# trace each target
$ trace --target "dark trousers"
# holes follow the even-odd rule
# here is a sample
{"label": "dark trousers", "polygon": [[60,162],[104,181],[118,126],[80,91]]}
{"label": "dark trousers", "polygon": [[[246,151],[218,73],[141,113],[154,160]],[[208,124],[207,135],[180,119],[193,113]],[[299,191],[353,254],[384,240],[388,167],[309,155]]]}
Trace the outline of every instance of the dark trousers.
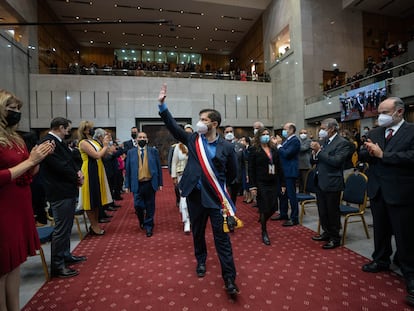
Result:
{"label": "dark trousers", "polygon": [[340,217],[341,218],[339,206],[340,203],[341,191],[324,191],[317,187],[316,193],[318,210],[320,222],[324,234],[328,235],[329,239],[335,242],[340,243],[340,236],[339,232],[341,227]]}
{"label": "dark trousers", "polygon": [[155,191],[152,186],[151,181],[139,182],[138,193],[134,193],[134,207],[140,223],[147,231],[152,231],[154,225],[155,203]]}
{"label": "dark trousers", "polygon": [[236,205],[237,197],[242,187],[242,184],[240,183],[233,183],[228,186],[230,194],[231,200],[233,201],[234,205]]}
{"label": "dark trousers", "polygon": [[291,210],[291,212],[290,219],[295,222],[298,222],[298,216],[299,210],[297,197],[296,192],[296,178],[292,178],[288,177],[286,179],[285,177],[286,185],[286,191],[285,195],[281,195],[280,198],[280,216],[286,218],[288,217],[288,207],[289,209],[288,201],[290,202]]}
{"label": "dark trousers", "polygon": [[298,179],[299,189],[299,193],[304,193],[305,186],[306,176],[309,169],[299,169],[299,175]]}
{"label": "dark trousers", "polygon": [[390,265],[390,257],[392,254],[391,238],[394,233],[396,243],[398,260],[400,264],[401,271],[406,279],[410,280],[414,279],[414,243],[411,241],[414,236],[414,227],[413,223],[414,217],[414,210],[412,206],[406,205],[390,205],[385,202],[381,194],[370,200],[371,211],[373,216],[374,238],[374,245],[373,260],[382,265]]}
{"label": "dark trousers", "polygon": [[52,235],[51,250],[51,270],[64,268],[65,266],[64,260],[71,256],[70,249],[70,238],[73,225],[74,217],[76,206],[76,198],[71,198],[53,202],[49,202],[52,210],[55,223],[54,231]]}
{"label": "dark trousers", "polygon": [[278,195],[277,186],[273,184],[257,184],[257,196],[256,198],[260,216],[259,215],[259,219],[261,224],[261,228],[263,232],[267,231],[267,227],[266,224],[268,220],[271,216],[278,208]]}
{"label": "dark trousers", "polygon": [[191,223],[195,255],[197,262],[200,263],[205,264],[207,256],[207,249],[205,237],[205,232],[208,218],[210,218],[216,251],[218,255],[222,271],[222,276],[224,280],[230,279],[235,281],[236,275],[236,271],[233,258],[231,241],[228,233],[225,233],[223,229],[223,217],[220,209],[208,208],[202,205],[201,198],[201,192],[198,190],[194,190],[187,198],[187,204]]}

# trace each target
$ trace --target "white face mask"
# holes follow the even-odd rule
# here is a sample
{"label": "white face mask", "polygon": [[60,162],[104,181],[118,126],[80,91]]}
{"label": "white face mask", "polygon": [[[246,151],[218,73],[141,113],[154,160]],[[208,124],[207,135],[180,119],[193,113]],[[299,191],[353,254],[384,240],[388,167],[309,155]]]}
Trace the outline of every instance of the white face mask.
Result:
{"label": "white face mask", "polygon": [[380,114],[378,118],[378,125],[382,127],[387,127],[391,125],[394,120],[393,119],[393,115],[389,116],[391,115],[384,114]]}
{"label": "white face mask", "polygon": [[208,132],[208,128],[207,124],[206,124],[200,120],[196,125],[197,132],[200,134],[206,134]]}
{"label": "white face mask", "polygon": [[307,134],[302,133],[302,134],[299,135],[301,139],[306,139],[307,138]]}
{"label": "white face mask", "polygon": [[328,132],[326,130],[322,129],[320,129],[319,133],[319,137],[322,139],[326,138],[328,136]]}
{"label": "white face mask", "polygon": [[227,133],[225,136],[225,139],[229,141],[232,141],[234,138],[234,134],[230,132],[231,133]]}
{"label": "white face mask", "polygon": [[258,130],[259,129],[254,129],[254,135],[256,135],[256,134]]}

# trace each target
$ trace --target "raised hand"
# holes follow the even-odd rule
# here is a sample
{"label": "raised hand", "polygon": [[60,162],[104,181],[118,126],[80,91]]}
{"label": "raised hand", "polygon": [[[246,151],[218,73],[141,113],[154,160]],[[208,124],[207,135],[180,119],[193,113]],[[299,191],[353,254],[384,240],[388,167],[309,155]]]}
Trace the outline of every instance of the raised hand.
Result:
{"label": "raised hand", "polygon": [[164,83],[161,88],[158,98],[158,100],[160,103],[160,105],[163,104],[165,99],[167,95],[167,85]]}

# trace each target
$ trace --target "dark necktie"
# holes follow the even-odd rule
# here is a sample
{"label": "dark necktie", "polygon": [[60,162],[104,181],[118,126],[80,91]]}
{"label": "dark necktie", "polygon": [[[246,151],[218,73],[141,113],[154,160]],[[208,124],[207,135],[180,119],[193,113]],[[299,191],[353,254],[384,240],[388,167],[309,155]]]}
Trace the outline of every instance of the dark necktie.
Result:
{"label": "dark necktie", "polygon": [[141,156],[142,164],[144,161],[144,148],[140,148]]}
{"label": "dark necktie", "polygon": [[389,128],[391,129],[388,129],[388,133],[386,137],[386,142],[390,142],[389,141],[393,136],[393,129]]}

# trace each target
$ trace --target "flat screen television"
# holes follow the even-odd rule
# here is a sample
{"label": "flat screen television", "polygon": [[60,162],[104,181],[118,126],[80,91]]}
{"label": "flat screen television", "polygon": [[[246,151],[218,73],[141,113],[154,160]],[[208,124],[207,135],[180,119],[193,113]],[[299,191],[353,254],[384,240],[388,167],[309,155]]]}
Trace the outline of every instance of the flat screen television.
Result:
{"label": "flat screen television", "polygon": [[343,93],[339,95],[341,118],[341,122],[360,119],[372,117],[376,117],[378,114],[377,110],[379,105],[387,96],[386,80],[381,81],[373,83],[366,86],[351,90]]}

